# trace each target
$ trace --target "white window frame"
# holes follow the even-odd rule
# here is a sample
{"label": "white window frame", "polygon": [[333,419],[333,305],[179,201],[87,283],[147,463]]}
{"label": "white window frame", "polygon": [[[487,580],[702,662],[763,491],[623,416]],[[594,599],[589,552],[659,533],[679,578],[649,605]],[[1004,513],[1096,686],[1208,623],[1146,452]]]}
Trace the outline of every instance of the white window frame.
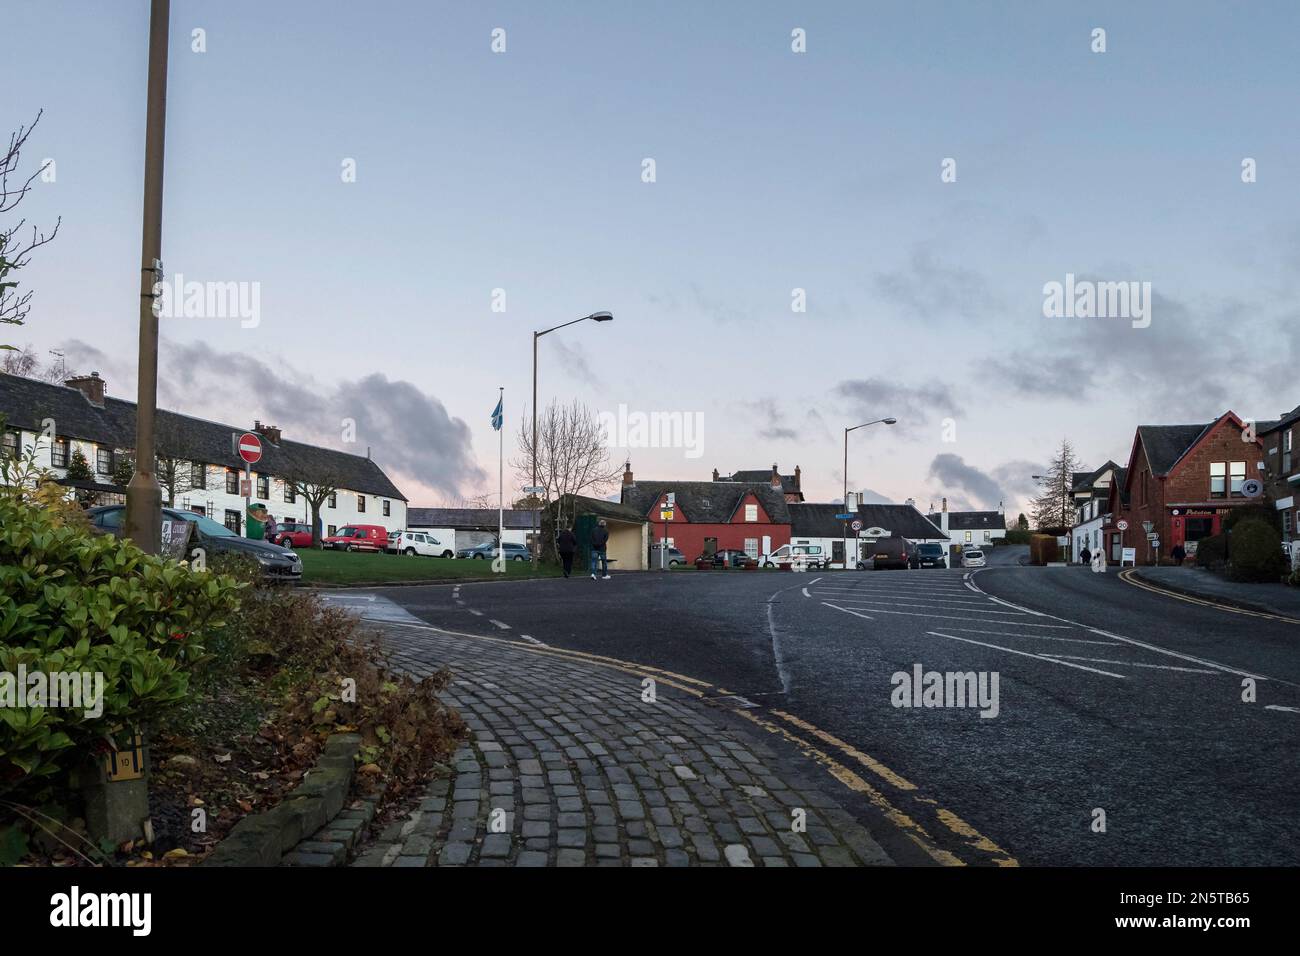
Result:
{"label": "white window frame", "polygon": [[744,520],[747,522],[758,522],[758,508],[757,504],[745,504]]}

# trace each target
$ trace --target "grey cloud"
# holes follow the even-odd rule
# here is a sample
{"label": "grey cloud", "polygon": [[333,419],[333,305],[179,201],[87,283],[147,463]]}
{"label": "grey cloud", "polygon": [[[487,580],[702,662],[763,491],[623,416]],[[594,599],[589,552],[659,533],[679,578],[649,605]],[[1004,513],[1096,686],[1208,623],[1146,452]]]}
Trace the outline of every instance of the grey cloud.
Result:
{"label": "grey cloud", "polygon": [[556,335],[547,339],[554,357],[558,364],[572,379],[594,386],[601,385],[601,379],[591,366],[585,349],[578,343],[571,344]]}
{"label": "grey cloud", "polygon": [[940,317],[965,317],[994,310],[999,304],[982,274],[971,270],[947,265],[939,261],[930,244],[919,244],[913,248],[907,265],[892,271],[877,273],[874,278],[875,289],[882,297],[900,307],[905,313],[928,320]]}
{"label": "grey cloud", "polygon": [[899,428],[910,428],[922,423],[937,423],[938,418],[952,413],[956,407],[956,401],[949,386],[939,381],[934,381],[922,386],[912,386],[877,378],[843,380],[833,388],[834,393],[847,399],[855,416],[865,419],[893,416],[899,419]]}
{"label": "grey cloud", "polygon": [[1036,493],[1037,487],[1031,475],[1043,472],[1043,467],[1024,460],[1010,461],[996,467],[989,474],[965,462],[961,456],[942,452],[931,461],[928,477],[938,482],[941,494],[946,494],[952,509],[955,502],[961,502],[963,507],[969,507],[969,502],[974,502],[978,510],[992,510],[1002,503],[1009,512],[1018,507]]}

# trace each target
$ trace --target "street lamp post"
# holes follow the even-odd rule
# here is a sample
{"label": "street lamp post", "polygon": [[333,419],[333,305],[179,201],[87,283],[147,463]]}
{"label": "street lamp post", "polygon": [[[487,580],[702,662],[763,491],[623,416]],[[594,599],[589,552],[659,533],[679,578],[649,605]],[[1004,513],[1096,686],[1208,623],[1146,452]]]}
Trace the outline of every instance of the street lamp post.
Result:
{"label": "street lamp post", "polygon": [[[847,491],[848,434],[852,431],[875,424],[882,423],[892,426],[898,421],[893,416],[849,427],[844,428],[844,482],[843,507],[847,510],[848,504]],[[849,570],[848,549],[847,545],[848,539],[848,520],[845,518],[843,533],[844,569]]]}
{"label": "street lamp post", "polygon": [[[613,321],[613,313],[606,311],[599,311],[542,331],[535,331],[533,341],[533,385],[531,458],[532,462],[532,489],[530,494],[536,498],[538,454],[537,446],[538,436],[537,413],[538,341],[542,336],[577,323],[588,320],[599,322]],[[540,508],[534,510],[534,539],[532,551],[532,565],[535,571],[538,565],[540,548]],[[540,498],[536,501],[540,506]]]}
{"label": "street lamp post", "polygon": [[135,469],[126,492],[126,535],[146,553],[157,554],[161,548],[162,490],[156,476],[155,443],[158,349],[158,317],[154,311],[154,287],[161,278],[161,240],[167,65],[170,0],[151,0],[147,99],[142,248],[139,308],[139,340]]}

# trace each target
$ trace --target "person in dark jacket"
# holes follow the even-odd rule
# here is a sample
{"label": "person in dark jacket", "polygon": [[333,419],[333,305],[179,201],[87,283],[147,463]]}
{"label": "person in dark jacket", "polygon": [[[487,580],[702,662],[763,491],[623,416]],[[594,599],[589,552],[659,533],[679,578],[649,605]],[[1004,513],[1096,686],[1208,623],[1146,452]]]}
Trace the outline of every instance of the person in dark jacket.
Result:
{"label": "person in dark jacket", "polygon": [[1182,566],[1186,557],[1186,551],[1182,544],[1178,544],[1173,547],[1170,554],[1171,557],[1178,566]]}
{"label": "person in dark jacket", "polygon": [[598,559],[601,566],[601,574],[604,580],[611,579],[608,573],[607,546],[609,535],[605,522],[602,518],[592,532],[590,541],[591,547],[590,564],[591,576],[593,580],[597,579],[596,568]]}
{"label": "person in dark jacket", "polygon": [[1085,544],[1079,555],[1081,565],[1086,565],[1090,564],[1092,555],[1090,550]]}
{"label": "person in dark jacket", "polygon": [[571,574],[577,543],[576,537],[570,529],[566,528],[561,530],[557,536],[556,544],[557,552],[561,559],[563,567],[563,576],[568,579]]}

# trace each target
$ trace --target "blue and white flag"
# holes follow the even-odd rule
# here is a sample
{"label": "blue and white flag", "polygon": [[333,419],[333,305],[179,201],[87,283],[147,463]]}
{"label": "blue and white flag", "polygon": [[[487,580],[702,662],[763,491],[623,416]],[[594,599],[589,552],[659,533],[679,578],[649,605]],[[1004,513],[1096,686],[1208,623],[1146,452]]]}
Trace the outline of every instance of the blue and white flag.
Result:
{"label": "blue and white flag", "polygon": [[501,431],[503,424],[503,397],[502,397],[492,413],[492,426],[494,430]]}

